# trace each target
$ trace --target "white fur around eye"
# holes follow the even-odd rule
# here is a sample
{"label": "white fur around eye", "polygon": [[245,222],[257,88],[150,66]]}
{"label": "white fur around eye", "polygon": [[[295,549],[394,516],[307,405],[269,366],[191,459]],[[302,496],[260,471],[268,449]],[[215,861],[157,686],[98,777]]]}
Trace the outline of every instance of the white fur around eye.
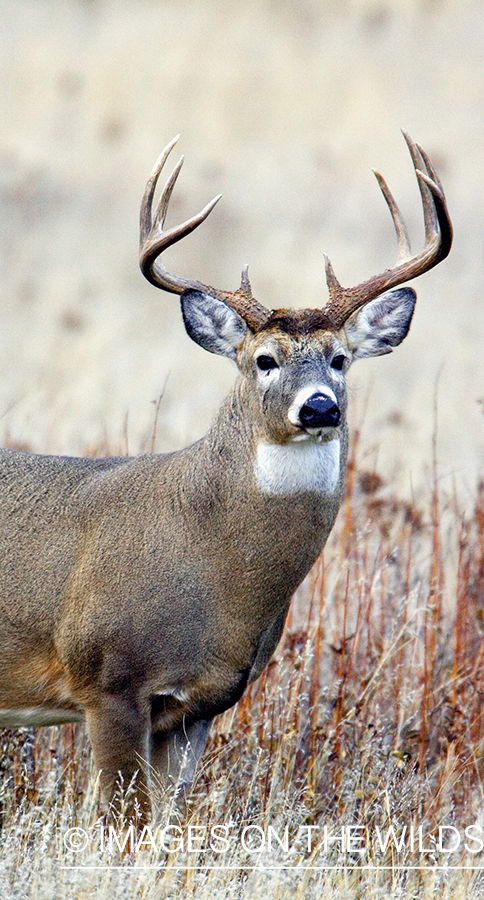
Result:
{"label": "white fur around eye", "polygon": [[[257,369],[257,376],[260,384],[265,387],[279,379],[281,374],[281,369],[275,353],[273,351],[272,347],[264,346],[260,348],[255,357],[255,361]],[[264,357],[267,357],[274,361],[274,365],[268,369],[260,368],[258,364],[258,360]]]}
{"label": "white fur around eye", "polygon": [[276,367],[265,371],[259,370],[258,369],[257,374],[258,380],[261,386],[265,388],[279,380],[281,373],[281,369],[278,367]]}
{"label": "white fur around eye", "polygon": [[307,492],[326,494],[333,493],[337,485],[340,473],[340,442],[338,438],[324,443],[310,440],[298,441],[284,445],[269,444],[262,442],[258,444],[255,468],[255,475],[258,486],[262,493],[277,495],[286,495]]}

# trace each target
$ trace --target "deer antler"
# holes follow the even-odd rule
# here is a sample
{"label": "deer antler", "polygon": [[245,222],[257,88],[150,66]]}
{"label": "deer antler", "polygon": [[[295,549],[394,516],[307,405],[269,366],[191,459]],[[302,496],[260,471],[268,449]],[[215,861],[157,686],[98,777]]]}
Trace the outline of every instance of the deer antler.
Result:
{"label": "deer antler", "polygon": [[171,151],[178,140],[178,135],[165,148],[156,163],[146,185],[140,212],[140,269],[151,284],[173,293],[180,294],[189,289],[199,290],[221,299],[244,319],[252,330],[258,331],[270,320],[272,313],[252,297],[247,266],[243,269],[240,288],[234,292],[223,291],[197,281],[192,281],[183,277],[170,275],[161,262],[160,256],[163,251],[183,238],[200,225],[208,216],[222,195],[216,196],[202,211],[185,222],[166,231],[163,230],[170,198],[184,160],[182,155],[164,187],[154,215],[152,211],[154,196],[159,176]]}
{"label": "deer antler", "polygon": [[[326,275],[330,298],[322,311],[336,330],[340,328],[352,313],[380,294],[427,271],[447,256],[451,248],[453,232],[443,188],[431,162],[425,151],[403,132],[413,161],[422,201],[425,227],[425,245],[421,252],[412,256],[406,228],[400,211],[383,177],[375,171],[376,177],[392,216],[398,243],[398,256],[395,266],[353,287],[345,288],[338,281],[329,258],[325,255]],[[170,199],[184,159],[182,155],[166,183],[154,214],[152,210],[155,191],[160,174],[170,153],[177,141],[177,136],[163,150],[147,182],[140,213],[140,267],[146,278],[154,285],[170,292],[180,294],[189,289],[203,291],[222,300],[243,318],[253,331],[259,331],[269,323],[274,314],[252,297],[247,268],[243,270],[240,288],[234,292],[225,291],[169,273],[161,262],[160,253],[196,229],[208,216],[222,195],[214,198],[202,211],[185,222],[166,231],[163,230]]]}
{"label": "deer antler", "polygon": [[403,131],[413,162],[422,200],[425,228],[425,245],[421,252],[412,256],[406,228],[399,209],[383,177],[375,171],[376,177],[391,213],[397,237],[398,247],[397,265],[351,288],[344,288],[337,279],[329,259],[325,254],[326,275],[329,292],[329,299],[323,311],[331,320],[335,328],[340,328],[353,312],[387,290],[405,282],[427,271],[447,256],[452,244],[453,230],[442,185],[426,152]]}

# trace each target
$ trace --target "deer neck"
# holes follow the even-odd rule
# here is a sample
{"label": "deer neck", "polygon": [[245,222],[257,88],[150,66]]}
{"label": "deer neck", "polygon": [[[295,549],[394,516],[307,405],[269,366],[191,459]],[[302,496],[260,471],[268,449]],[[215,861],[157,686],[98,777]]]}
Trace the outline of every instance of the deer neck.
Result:
{"label": "deer neck", "polygon": [[[199,464],[197,468],[204,485],[194,482],[190,493],[195,505],[207,519],[207,529],[216,516],[217,526],[214,553],[219,568],[221,558],[230,561],[235,566],[242,585],[249,576],[254,579],[266,593],[267,602],[273,596],[275,605],[288,601],[319,555],[333,524],[340,504],[346,456],[346,429],[342,430],[340,440],[332,441],[325,446],[308,442],[306,446],[275,446],[262,439],[256,416],[249,416],[240,387],[238,383],[220,409],[211,429],[199,446]],[[203,529],[203,524],[197,515],[197,527]],[[215,540],[211,526],[211,544]],[[218,543],[224,545],[222,554]]]}

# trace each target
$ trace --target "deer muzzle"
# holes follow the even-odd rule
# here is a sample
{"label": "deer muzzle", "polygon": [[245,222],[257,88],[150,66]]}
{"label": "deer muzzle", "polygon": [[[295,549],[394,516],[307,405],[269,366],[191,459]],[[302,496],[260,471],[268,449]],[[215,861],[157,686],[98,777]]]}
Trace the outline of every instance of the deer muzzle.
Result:
{"label": "deer muzzle", "polygon": [[305,400],[299,411],[298,417],[299,421],[299,425],[305,429],[317,429],[329,427],[335,427],[339,424],[341,416],[339,407],[334,397],[330,395],[321,393],[315,393]]}

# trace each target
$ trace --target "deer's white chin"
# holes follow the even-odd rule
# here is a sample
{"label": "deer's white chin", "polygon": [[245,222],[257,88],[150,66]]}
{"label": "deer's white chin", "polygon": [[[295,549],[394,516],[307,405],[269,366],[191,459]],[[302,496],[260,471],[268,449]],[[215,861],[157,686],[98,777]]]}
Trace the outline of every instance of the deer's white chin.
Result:
{"label": "deer's white chin", "polygon": [[307,428],[297,433],[290,439],[290,443],[313,442],[329,442],[338,439],[338,433],[336,427],[330,426],[332,427],[314,428]]}
{"label": "deer's white chin", "polygon": [[319,441],[308,435],[312,439],[293,441],[287,445],[270,444],[262,442],[258,443],[255,467],[255,475],[258,487],[262,493],[277,495],[286,495],[307,492],[314,492],[322,494],[332,494],[337,486],[340,473],[340,440],[336,439],[323,442]]}

